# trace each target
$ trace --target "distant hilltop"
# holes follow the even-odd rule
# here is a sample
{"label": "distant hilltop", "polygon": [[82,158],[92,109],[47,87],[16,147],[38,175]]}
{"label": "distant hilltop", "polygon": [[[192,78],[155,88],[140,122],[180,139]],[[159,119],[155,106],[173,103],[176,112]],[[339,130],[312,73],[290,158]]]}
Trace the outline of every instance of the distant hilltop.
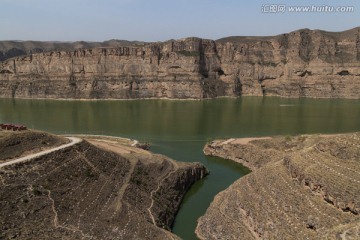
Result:
{"label": "distant hilltop", "polygon": [[23,41],[19,40],[5,41],[0,41],[0,62],[10,58],[20,56],[43,52],[54,51],[72,51],[78,49],[85,49],[101,47],[117,47],[130,46],[141,45],[145,42],[135,41],[118,40],[113,39],[108,41],[100,42],[94,42],[80,41],[72,42],[50,41]]}
{"label": "distant hilltop", "polygon": [[303,29],[281,35],[261,37],[247,37],[235,36],[215,40],[203,39],[194,37],[162,42],[134,42],[119,40],[113,40],[102,42],[56,42],[6,41],[0,42],[0,97],[23,98],[107,99],[167,98],[178,99],[200,99],[226,96],[237,97],[246,95],[257,96],[306,97],[327,98],[360,98],[360,27],[341,32],[331,32],[316,30]]}
{"label": "distant hilltop", "polygon": [[[54,51],[72,51],[78,49],[103,48],[112,48],[123,47],[138,46],[147,44],[151,44],[153,42],[120,40],[116,39],[111,39],[103,42],[89,41],[32,41],[14,40],[0,41],[0,62],[10,58],[20,56],[43,52]],[[273,36],[232,36],[221,38],[214,41],[219,42],[235,42],[260,41],[264,41],[273,39],[282,35],[277,35]],[[327,35],[336,38],[350,36],[359,31],[360,27],[357,27],[346,31],[338,32],[332,32],[317,30],[312,31],[319,31]],[[309,29],[301,29],[293,32],[302,31],[309,31]],[[171,39],[165,42],[172,41],[176,41],[175,39]],[[188,38],[178,39],[179,40],[184,40]]]}

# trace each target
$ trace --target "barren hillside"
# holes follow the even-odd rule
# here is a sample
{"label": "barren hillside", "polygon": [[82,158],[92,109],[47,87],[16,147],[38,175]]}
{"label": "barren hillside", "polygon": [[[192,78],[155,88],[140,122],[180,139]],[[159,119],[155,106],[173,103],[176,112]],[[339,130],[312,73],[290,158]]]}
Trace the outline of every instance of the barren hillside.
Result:
{"label": "barren hillside", "polygon": [[25,155],[58,146],[67,142],[68,142],[68,139],[50,134],[45,132],[33,131],[23,131],[19,132],[5,131],[0,131],[0,162]]}
{"label": "barren hillside", "polygon": [[[239,144],[234,140],[223,145],[219,145],[222,141],[217,142],[219,147],[214,147],[215,141],[205,147],[205,152],[224,157],[229,151],[233,160],[236,155],[238,161],[248,163],[249,166],[253,166],[254,172],[240,179],[224,191],[217,195],[204,216],[199,219],[196,234],[202,239],[237,239],[241,237],[248,239],[360,239],[360,231],[360,133],[329,136],[302,136],[250,141],[246,144]],[[217,148],[216,153],[213,148]]]}
{"label": "barren hillside", "polygon": [[0,169],[0,224],[1,228],[0,239],[8,239],[12,238],[21,239],[177,239],[177,236],[166,230],[170,228],[182,198],[185,193],[192,183],[206,175],[207,171],[201,164],[179,163],[164,156],[140,152],[135,148],[125,146],[130,151],[119,154],[116,149],[110,150],[94,146],[87,141],[83,141],[73,146],[30,161],[4,167]]}

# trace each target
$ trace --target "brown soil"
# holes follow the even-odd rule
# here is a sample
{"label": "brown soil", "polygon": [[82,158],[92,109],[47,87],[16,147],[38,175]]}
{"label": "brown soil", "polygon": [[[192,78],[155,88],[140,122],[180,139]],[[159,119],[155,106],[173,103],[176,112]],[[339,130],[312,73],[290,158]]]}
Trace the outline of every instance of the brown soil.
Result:
{"label": "brown soil", "polygon": [[48,133],[37,131],[32,131],[30,130],[18,132],[8,131],[0,131],[0,162],[4,162],[4,161],[19,157],[24,156],[44,150],[59,146],[68,142],[69,140],[65,138],[53,135]]}
{"label": "brown soil", "polygon": [[107,147],[103,141],[97,141],[101,148],[95,146],[86,141],[84,141],[73,146],[30,161],[3,167],[0,171],[0,239],[8,239],[12,238],[21,239],[179,239],[175,235],[164,229],[170,229],[183,196],[192,183],[206,175],[207,171],[202,165],[189,163],[180,164],[164,156],[149,153],[145,154],[139,150],[130,147],[125,151],[120,147],[116,147],[114,141]]}
{"label": "brown soil", "polygon": [[253,172],[237,181],[226,190],[217,195],[204,216],[200,218],[196,232],[201,239],[237,239],[241,237],[247,239],[360,239],[360,133],[326,136],[321,135],[288,137],[276,137],[271,139],[250,141],[247,145],[229,143],[220,147],[213,143],[206,146],[203,151],[223,157],[235,158],[252,166]]}
{"label": "brown soil", "polygon": [[271,137],[260,137],[258,138],[244,138],[234,139],[236,140],[232,141],[232,144],[247,144],[252,141],[257,140],[271,139]]}
{"label": "brown soil", "polygon": [[120,154],[126,154],[137,153],[150,155],[151,153],[142,149],[121,144],[120,144],[116,141],[112,140],[94,139],[88,139],[88,142],[100,148],[110,151]]}

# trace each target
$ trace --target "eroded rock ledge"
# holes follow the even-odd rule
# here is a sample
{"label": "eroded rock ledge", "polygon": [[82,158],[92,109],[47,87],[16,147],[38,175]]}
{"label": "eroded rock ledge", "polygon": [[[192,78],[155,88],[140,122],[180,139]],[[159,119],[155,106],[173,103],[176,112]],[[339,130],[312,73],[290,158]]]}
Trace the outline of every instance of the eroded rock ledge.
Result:
{"label": "eroded rock ledge", "polygon": [[243,163],[252,168],[253,172],[237,181],[224,191],[217,195],[204,216],[199,219],[196,232],[200,239],[280,239],[353,239],[360,238],[360,133],[322,136],[320,135],[288,137],[276,137],[269,139],[247,140],[240,139],[220,140],[207,144],[203,150],[206,154],[234,160]]}
{"label": "eroded rock ledge", "polygon": [[[147,43],[81,44],[69,46],[43,44],[45,51],[37,48],[33,51],[19,43],[7,43],[2,52],[3,60],[8,56],[17,56],[0,62],[0,97],[45,98],[102,99],[167,98],[196,99],[224,96],[238,97],[243,95],[297,97],[360,98],[360,27],[346,31],[337,33],[304,29],[272,37],[230,37],[215,41],[206,39],[190,38],[153,43]],[[28,56],[18,56],[21,52]]]}
{"label": "eroded rock ledge", "polygon": [[[5,166],[0,169],[0,239],[145,239],[180,239],[169,231],[184,194],[193,183],[206,175],[207,171],[203,165],[196,163],[183,163],[127,145],[114,139],[91,139],[72,146],[26,162]],[[29,136],[33,132],[29,131],[18,134],[14,137]],[[46,134],[47,139],[58,141],[59,137]],[[29,143],[20,142],[18,147],[27,148]],[[6,145],[1,137],[0,146]],[[34,137],[41,135],[37,132]]]}

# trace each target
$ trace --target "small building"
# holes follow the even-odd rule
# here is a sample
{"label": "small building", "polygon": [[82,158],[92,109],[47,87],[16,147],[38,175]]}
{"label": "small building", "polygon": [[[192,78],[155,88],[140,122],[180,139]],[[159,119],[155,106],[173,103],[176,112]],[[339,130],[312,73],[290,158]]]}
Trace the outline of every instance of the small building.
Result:
{"label": "small building", "polygon": [[12,130],[12,125],[10,124],[3,124],[2,130],[3,129],[8,130]]}
{"label": "small building", "polygon": [[6,124],[0,124],[1,129],[6,130],[20,131],[27,130],[27,127],[22,125]]}
{"label": "small building", "polygon": [[27,128],[25,126],[21,125],[14,125],[13,128],[14,132],[15,130],[15,129],[19,131],[27,130]]}

